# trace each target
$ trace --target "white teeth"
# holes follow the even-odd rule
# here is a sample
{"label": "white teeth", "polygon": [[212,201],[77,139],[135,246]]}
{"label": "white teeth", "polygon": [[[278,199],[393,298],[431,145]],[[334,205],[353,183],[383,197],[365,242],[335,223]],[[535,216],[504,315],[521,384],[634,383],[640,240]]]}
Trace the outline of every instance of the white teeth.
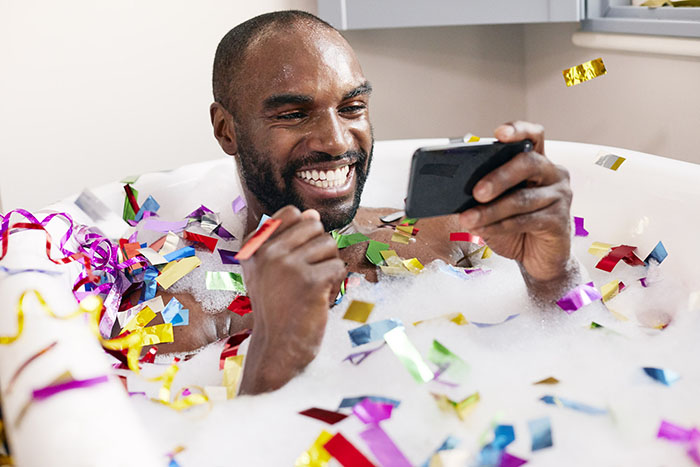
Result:
{"label": "white teeth", "polygon": [[317,180],[319,179],[319,174],[317,170],[313,170],[312,173],[312,179]]}
{"label": "white teeth", "polygon": [[336,177],[335,171],[331,170],[330,170],[326,172],[326,176],[327,180],[332,181],[333,181],[337,178]]}
{"label": "white teeth", "polygon": [[[328,180],[324,180],[320,183],[322,183],[322,188],[327,188],[329,183]],[[323,173],[320,174],[324,175]]]}
{"label": "white teeth", "polygon": [[311,171],[308,170],[304,172],[305,178],[307,179],[311,179],[312,175]]}
{"label": "white teeth", "polygon": [[339,181],[343,179],[343,173],[340,168],[338,168],[332,173],[334,174],[333,179]]}
{"label": "white teeth", "polygon": [[314,170],[309,170],[301,171],[296,173],[297,177],[314,186],[322,188],[330,188],[339,187],[346,183],[347,177],[350,170],[349,166],[344,166],[333,170],[322,171]]}
{"label": "white teeth", "polygon": [[322,171],[320,171],[319,174],[319,179],[321,180],[325,180],[327,179],[326,174],[326,172]]}

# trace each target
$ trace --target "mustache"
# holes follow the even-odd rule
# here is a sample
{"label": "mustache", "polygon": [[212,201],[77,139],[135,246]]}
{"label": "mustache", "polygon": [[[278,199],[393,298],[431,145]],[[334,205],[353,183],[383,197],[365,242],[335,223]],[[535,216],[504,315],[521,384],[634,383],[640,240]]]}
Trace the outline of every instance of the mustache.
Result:
{"label": "mustache", "polygon": [[357,163],[363,166],[369,156],[364,150],[352,150],[338,156],[333,156],[327,153],[319,152],[313,152],[306,155],[301,158],[291,162],[285,172],[293,176],[300,169],[305,166],[313,165],[318,163],[333,162],[342,162],[349,165]]}

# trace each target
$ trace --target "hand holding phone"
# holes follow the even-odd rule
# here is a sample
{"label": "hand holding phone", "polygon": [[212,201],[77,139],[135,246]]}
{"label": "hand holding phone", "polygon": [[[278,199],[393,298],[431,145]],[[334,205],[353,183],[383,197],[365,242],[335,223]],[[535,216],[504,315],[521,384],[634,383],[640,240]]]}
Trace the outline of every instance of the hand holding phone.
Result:
{"label": "hand holding phone", "polygon": [[421,148],[413,154],[406,205],[406,213],[408,217],[424,218],[459,213],[479,204],[473,197],[472,190],[479,180],[490,172],[504,164],[520,153],[532,151],[533,147],[532,141],[526,140],[511,143],[461,144]]}

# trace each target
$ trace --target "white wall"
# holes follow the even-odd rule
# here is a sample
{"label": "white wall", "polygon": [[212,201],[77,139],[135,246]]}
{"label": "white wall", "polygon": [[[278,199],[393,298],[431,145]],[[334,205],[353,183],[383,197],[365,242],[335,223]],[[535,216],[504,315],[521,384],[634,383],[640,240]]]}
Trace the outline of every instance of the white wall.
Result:
{"label": "white wall", "polygon": [[216,46],[221,37],[235,24],[265,11],[290,8],[315,9],[315,0],[210,0],[197,2],[181,0],[67,0],[57,1],[23,0],[0,0],[0,194],[6,211],[16,207],[35,209],[87,186],[98,185],[130,174],[177,167],[185,163],[219,157],[222,153],[211,134],[208,111],[211,100],[211,67]]}

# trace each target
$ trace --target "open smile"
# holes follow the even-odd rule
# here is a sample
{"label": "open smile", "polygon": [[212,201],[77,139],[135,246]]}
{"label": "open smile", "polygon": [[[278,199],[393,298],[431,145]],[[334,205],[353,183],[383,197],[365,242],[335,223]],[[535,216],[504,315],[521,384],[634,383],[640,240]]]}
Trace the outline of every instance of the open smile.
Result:
{"label": "open smile", "polygon": [[296,172],[296,178],[301,186],[307,191],[313,192],[315,196],[326,198],[338,197],[346,195],[352,188],[355,170],[355,164],[346,164],[341,166],[331,167],[311,167],[305,168]]}

